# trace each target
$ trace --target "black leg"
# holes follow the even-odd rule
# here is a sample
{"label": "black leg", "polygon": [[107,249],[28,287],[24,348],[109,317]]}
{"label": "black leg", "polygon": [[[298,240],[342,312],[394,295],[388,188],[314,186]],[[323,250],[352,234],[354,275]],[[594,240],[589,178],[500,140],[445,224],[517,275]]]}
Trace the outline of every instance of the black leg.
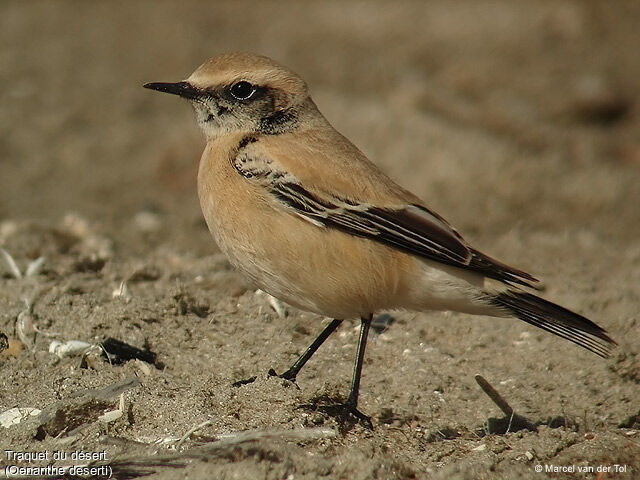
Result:
{"label": "black leg", "polygon": [[[345,403],[336,405],[336,404],[324,406],[319,409],[333,416],[340,417],[343,421],[352,422],[348,417],[354,417],[366,427],[373,430],[373,428],[370,418],[358,410],[357,407],[362,370],[368,335],[373,318],[373,313],[365,317],[361,317],[361,326],[356,359],[353,372],[353,376],[349,395]],[[333,333],[342,322],[342,320],[334,319],[330,323],[288,370],[278,377],[285,379],[295,381],[297,375],[301,369],[330,335]],[[238,386],[253,382],[256,377],[253,377],[247,380],[236,382],[232,385]],[[273,376],[278,376],[272,368],[268,373]],[[310,406],[302,406],[306,408]]]}
{"label": "black leg", "polygon": [[354,419],[367,428],[373,429],[371,419],[357,409],[358,398],[362,369],[368,334],[373,315],[361,318],[361,327],[356,359],[350,392],[346,402],[337,404],[311,405],[302,408],[310,407],[322,411],[331,416],[335,417],[339,420],[343,427],[354,425]]}
{"label": "black leg", "polygon": [[[342,320],[334,319],[320,334],[305,351],[288,370],[278,377],[295,382],[296,377],[301,369],[330,335],[333,333],[342,322]],[[277,375],[272,369],[269,373],[273,375]]]}
{"label": "black leg", "polygon": [[366,317],[361,317],[361,326],[358,346],[356,360],[354,368],[352,382],[349,396],[344,406],[349,413],[365,424],[368,428],[373,428],[369,417],[360,412],[357,408],[361,375],[368,335],[371,323],[373,318],[373,313]]}
{"label": "black leg", "polygon": [[[278,375],[272,367],[267,373],[272,376],[278,376],[281,378],[295,382],[296,377],[300,370],[324,342],[337,328],[342,322],[343,320],[333,319],[330,323],[320,334],[305,351],[287,371],[281,375]],[[238,387],[251,383],[255,381],[257,377],[253,376],[247,379],[234,382],[231,386]]]}
{"label": "black leg", "polygon": [[361,327],[356,360],[354,368],[352,382],[349,396],[346,402],[347,405],[351,406],[355,409],[357,406],[363,361],[365,353],[369,329],[371,324],[373,315],[372,314],[367,317],[361,317]]}

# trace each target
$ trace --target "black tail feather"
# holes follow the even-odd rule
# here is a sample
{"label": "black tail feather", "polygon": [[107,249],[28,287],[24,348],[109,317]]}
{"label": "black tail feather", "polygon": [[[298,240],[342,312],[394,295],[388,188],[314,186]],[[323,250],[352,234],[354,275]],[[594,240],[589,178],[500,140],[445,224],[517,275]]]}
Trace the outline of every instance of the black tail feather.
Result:
{"label": "black tail feather", "polygon": [[565,308],[526,292],[520,292],[509,290],[491,297],[491,303],[504,309],[524,321],[568,340],[604,358],[609,357],[613,348],[618,344],[608,335],[606,331],[590,320]]}

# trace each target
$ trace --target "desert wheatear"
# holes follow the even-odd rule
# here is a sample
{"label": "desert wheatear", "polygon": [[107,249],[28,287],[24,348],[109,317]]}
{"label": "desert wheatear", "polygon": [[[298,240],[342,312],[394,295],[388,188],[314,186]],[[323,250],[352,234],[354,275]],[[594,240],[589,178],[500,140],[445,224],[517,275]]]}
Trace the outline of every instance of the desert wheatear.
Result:
{"label": "desert wheatear", "polygon": [[207,138],[198,173],[198,192],[203,213],[214,239],[233,265],[264,291],[296,307],[334,319],[282,377],[291,380],[344,318],[360,317],[361,329],[350,395],[342,408],[369,425],[368,418],[357,410],[360,375],[372,313],[388,309],[447,310],[500,317],[513,316],[573,342],[605,358],[615,343],[604,330],[588,319],[521,289],[534,286],[537,280],[529,274],[498,261],[474,249],[442,217],[425,206],[423,201],[391,180],[324,118],[311,98],[306,84],[297,74],[266,57],[245,53],[222,54],[204,63],[187,80],[176,83],[148,83],[144,87],[184,97],[194,105],[197,121]]}

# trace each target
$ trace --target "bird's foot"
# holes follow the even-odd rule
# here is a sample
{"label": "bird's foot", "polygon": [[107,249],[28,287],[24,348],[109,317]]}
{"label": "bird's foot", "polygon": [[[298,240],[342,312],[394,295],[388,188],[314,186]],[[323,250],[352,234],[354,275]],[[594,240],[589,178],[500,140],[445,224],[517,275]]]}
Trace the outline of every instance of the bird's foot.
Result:
{"label": "bird's foot", "polygon": [[[293,383],[297,387],[296,381],[296,377],[295,373],[298,373],[293,371],[289,370],[280,375],[272,368],[267,371],[268,376],[273,377],[278,377],[282,379],[287,380]],[[234,387],[238,387],[252,383],[256,381],[257,376],[252,376],[252,377],[234,382],[232,385]]]}
{"label": "bird's foot", "polygon": [[232,384],[233,387],[239,387],[245,385],[250,384],[256,381],[257,377],[258,376],[252,376],[252,377],[234,382]]}
{"label": "bird's foot", "polygon": [[273,377],[277,377],[288,381],[292,383],[299,389],[299,388],[296,382],[296,373],[298,372],[294,372],[290,370],[288,370],[282,374],[277,374],[277,372],[272,368],[268,371],[268,375]]}
{"label": "bird's foot", "polygon": [[317,411],[335,419],[340,425],[343,430],[349,430],[358,424],[370,430],[373,430],[373,425],[370,417],[359,411],[354,403],[349,401],[338,403],[332,401],[325,403],[328,398],[318,399],[311,404],[302,405],[298,408]]}
{"label": "bird's foot", "polygon": [[319,410],[334,418],[343,425],[352,425],[357,423],[370,430],[373,430],[373,425],[371,421],[371,418],[360,411],[355,406],[348,402],[339,404],[323,406]]}

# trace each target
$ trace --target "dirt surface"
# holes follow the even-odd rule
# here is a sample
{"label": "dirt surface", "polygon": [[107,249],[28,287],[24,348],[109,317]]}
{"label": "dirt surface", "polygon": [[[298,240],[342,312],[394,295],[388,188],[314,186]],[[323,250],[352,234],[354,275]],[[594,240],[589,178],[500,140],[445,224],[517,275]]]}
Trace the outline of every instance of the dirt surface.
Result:
{"label": "dirt surface", "polygon": [[[21,279],[0,256],[0,328],[11,344],[0,357],[0,413],[18,407],[44,411],[0,430],[0,449],[49,455],[46,460],[2,455],[1,466],[84,465],[88,459],[71,458],[74,451],[94,452],[118,479],[149,473],[151,479],[268,478],[425,478],[448,479],[509,478],[640,478],[640,361],[638,308],[640,297],[640,7],[638,1],[443,2],[426,2],[1,2],[0,12],[0,246],[15,259]],[[304,76],[323,114],[387,172],[453,223],[474,246],[546,280],[546,297],[596,320],[620,343],[612,358],[604,360],[522,322],[439,312],[391,312],[395,320],[385,331],[371,333],[359,404],[373,419],[375,430],[343,425],[308,406],[347,395],[359,324],[347,320],[292,384],[267,375],[269,367],[283,372],[329,320],[291,309],[284,319],[230,268],[211,240],[200,214],[194,176],[204,143],[187,103],[140,88],[147,81],[180,81],[208,57],[229,50],[247,50],[271,56]],[[106,361],[97,350],[61,358],[49,351],[52,341],[97,344],[110,337],[156,354],[155,360]],[[501,412],[473,380],[477,373],[487,379],[519,414],[538,424],[537,431],[499,432]],[[565,467],[564,473],[536,473],[537,465]],[[231,383],[258,374],[256,382],[236,388]],[[67,460],[53,459],[54,452],[68,453]]]}

